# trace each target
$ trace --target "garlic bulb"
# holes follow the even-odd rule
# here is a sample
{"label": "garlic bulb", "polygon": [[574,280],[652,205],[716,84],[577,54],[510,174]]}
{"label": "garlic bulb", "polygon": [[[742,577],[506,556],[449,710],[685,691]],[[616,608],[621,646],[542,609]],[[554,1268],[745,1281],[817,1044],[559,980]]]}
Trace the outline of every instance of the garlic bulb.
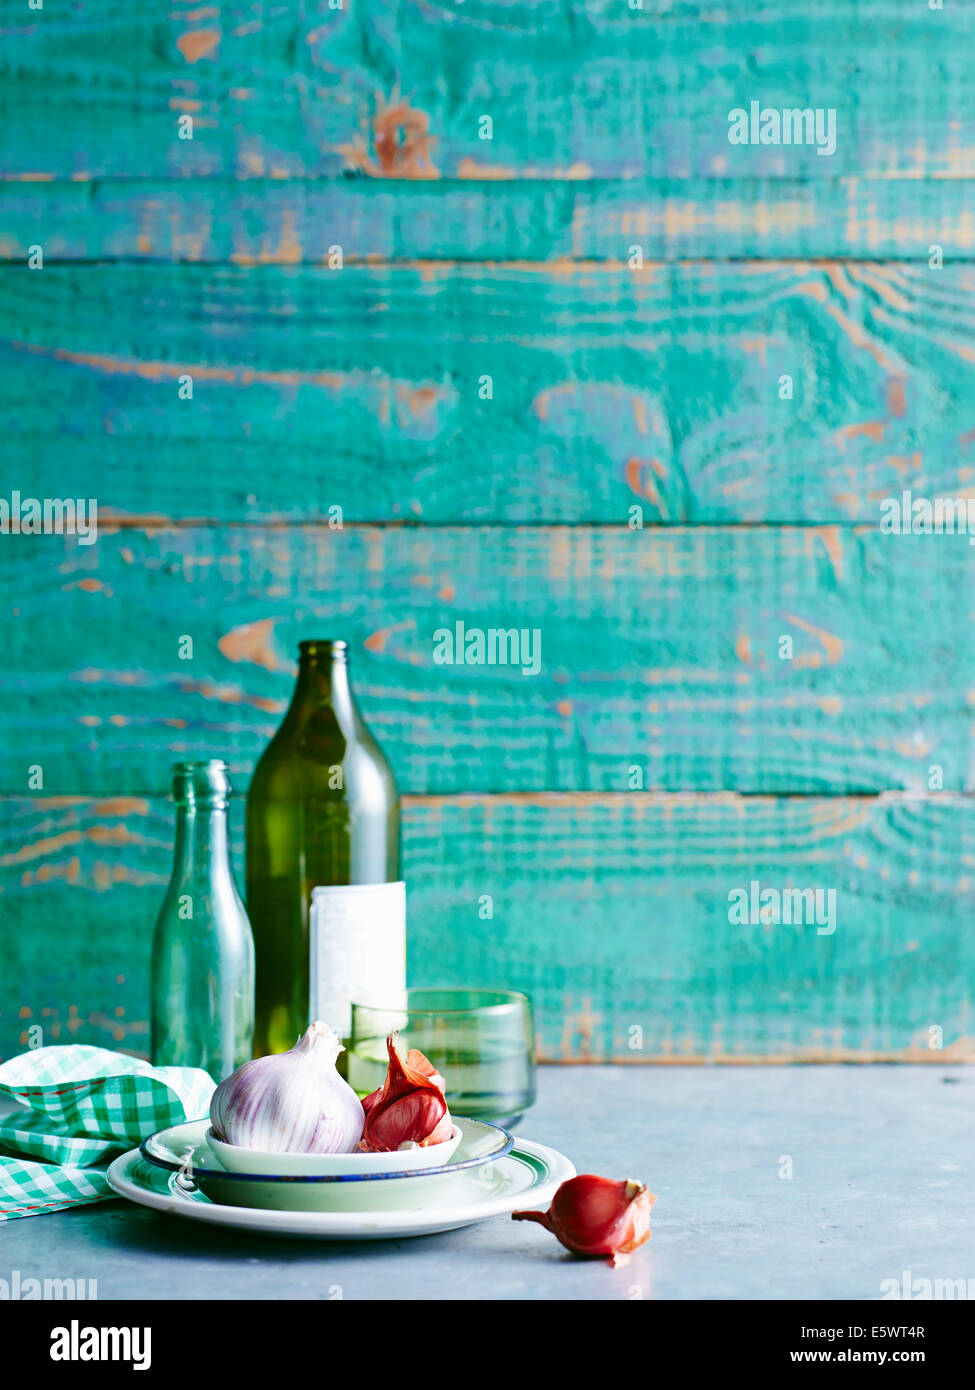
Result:
{"label": "garlic bulb", "polygon": [[290,1051],[248,1061],[218,1086],[211,1100],[210,1119],[216,1138],[246,1148],[274,1152],[331,1154],[355,1150],[362,1133],[365,1112],[352,1087],[336,1073],[335,1062],[343,1046],[329,1025],[315,1021]]}

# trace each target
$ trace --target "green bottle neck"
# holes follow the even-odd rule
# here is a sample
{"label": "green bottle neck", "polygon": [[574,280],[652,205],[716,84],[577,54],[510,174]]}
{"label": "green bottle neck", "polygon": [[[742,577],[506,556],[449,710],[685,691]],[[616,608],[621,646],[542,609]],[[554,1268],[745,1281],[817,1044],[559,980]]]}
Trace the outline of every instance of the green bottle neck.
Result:
{"label": "green bottle neck", "polygon": [[301,723],[323,709],[331,709],[340,727],[345,729],[357,722],[359,717],[351,686],[344,644],[323,643],[319,644],[303,644],[297,680],[288,714]]}

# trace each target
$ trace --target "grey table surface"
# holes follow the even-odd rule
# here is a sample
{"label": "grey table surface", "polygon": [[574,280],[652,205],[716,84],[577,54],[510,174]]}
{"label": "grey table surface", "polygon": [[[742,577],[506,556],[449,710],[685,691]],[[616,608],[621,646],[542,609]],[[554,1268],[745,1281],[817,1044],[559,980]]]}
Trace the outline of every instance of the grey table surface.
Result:
{"label": "grey table surface", "polygon": [[191,1299],[314,1299],[341,1296],[348,1299],[715,1299],[811,1298],[882,1299],[885,1280],[966,1279],[975,1293],[975,1069],[929,1066],[797,1066],[793,1067],[581,1066],[541,1068],[538,1102],[519,1127],[521,1134],[564,1151],[580,1171],[643,1179],[657,1195],[651,1241],[622,1269],[569,1256],[543,1228],[500,1217],[461,1231],[415,1239],[355,1244],[290,1240],[206,1227],[118,1200],[0,1224],[0,1277],[95,1279],[98,1298]]}

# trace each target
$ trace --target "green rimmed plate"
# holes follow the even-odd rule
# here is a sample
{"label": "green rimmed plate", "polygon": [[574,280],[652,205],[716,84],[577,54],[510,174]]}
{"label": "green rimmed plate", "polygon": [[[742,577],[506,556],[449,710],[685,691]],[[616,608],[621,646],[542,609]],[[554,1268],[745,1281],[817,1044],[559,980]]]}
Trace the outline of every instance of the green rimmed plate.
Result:
{"label": "green rimmed plate", "polygon": [[221,1204],[186,1184],[182,1176],[147,1162],[136,1148],[112,1162],[107,1179],[116,1193],[146,1207],[206,1223],[287,1236],[328,1239],[373,1240],[418,1236],[456,1229],[524,1207],[545,1207],[561,1184],[576,1174],[570,1160],[551,1148],[519,1139],[508,1155],[492,1163],[457,1173],[443,1192],[431,1203],[418,1207],[376,1211],[301,1211]]}

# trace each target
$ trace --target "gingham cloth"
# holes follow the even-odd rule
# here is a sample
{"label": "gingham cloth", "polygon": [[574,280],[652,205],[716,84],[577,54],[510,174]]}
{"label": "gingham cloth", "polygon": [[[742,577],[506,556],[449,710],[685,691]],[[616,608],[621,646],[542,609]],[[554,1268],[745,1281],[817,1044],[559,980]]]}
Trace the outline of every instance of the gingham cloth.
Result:
{"label": "gingham cloth", "polygon": [[162,1127],[206,1116],[215,1083],[205,1070],[183,1067],[156,1067],[127,1055],[87,1045],[48,1046],[17,1056],[0,1065],[0,1093],[23,1104],[0,1121],[0,1221],[96,1201],[112,1195],[103,1164]]}

